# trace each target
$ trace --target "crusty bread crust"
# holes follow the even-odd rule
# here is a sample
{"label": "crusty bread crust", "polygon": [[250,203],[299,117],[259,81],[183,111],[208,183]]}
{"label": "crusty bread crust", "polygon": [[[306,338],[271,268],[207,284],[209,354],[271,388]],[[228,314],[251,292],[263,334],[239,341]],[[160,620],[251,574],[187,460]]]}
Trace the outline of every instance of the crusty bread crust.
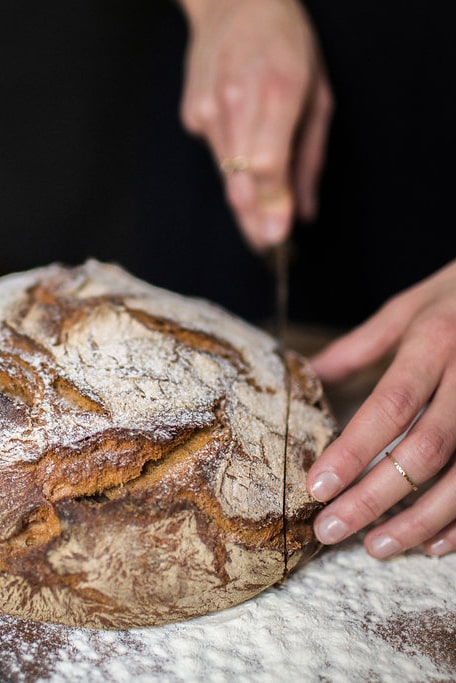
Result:
{"label": "crusty bread crust", "polygon": [[309,558],[319,549],[310,524],[319,505],[305,493],[305,471],[335,435],[335,425],[318,380],[303,357],[288,351],[283,358],[273,338],[209,302],[181,296],[139,281],[117,266],[92,260],[70,269],[56,264],[0,279],[0,610],[20,617],[97,628],[119,628],[157,624],[184,619],[237,604],[280,580],[298,562]]}

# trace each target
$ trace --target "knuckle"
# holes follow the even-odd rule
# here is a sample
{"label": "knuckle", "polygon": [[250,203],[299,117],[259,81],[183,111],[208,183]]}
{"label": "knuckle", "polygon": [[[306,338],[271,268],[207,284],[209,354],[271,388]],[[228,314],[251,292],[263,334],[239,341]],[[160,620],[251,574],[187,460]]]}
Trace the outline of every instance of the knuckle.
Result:
{"label": "knuckle", "polygon": [[190,129],[200,131],[207,125],[212,123],[217,119],[218,113],[218,108],[215,99],[211,96],[207,95],[199,98],[198,100],[194,101],[183,108],[183,112],[184,120]]}
{"label": "knuckle", "polygon": [[302,94],[308,90],[311,79],[310,74],[306,69],[297,69],[292,66],[288,68],[283,64],[275,66],[271,66],[266,70],[264,69],[260,76],[261,81],[260,90],[262,97],[265,102],[280,102],[283,107],[296,106],[301,100]]}
{"label": "knuckle", "polygon": [[440,314],[437,316],[433,316],[428,322],[425,318],[423,321],[423,326],[426,325],[424,333],[428,335],[431,329],[432,340],[435,345],[434,348],[436,352],[440,351],[445,354],[451,351],[454,346],[454,333],[456,320],[454,316]]}
{"label": "knuckle", "polygon": [[435,524],[434,525],[431,518],[428,514],[420,513],[422,514],[415,515],[413,521],[413,536],[416,542],[416,543],[420,543],[434,536],[438,529]]}
{"label": "knuckle", "polygon": [[443,431],[436,427],[432,427],[425,430],[414,435],[414,442],[412,446],[417,458],[423,471],[422,473],[426,478],[440,471],[445,465],[449,457],[447,445],[447,439]]}
{"label": "knuckle", "polygon": [[341,445],[338,454],[338,458],[340,462],[340,469],[342,472],[347,471],[355,472],[355,474],[358,474],[364,470],[366,463],[357,448],[351,446],[346,444]]}
{"label": "knuckle", "polygon": [[410,422],[417,414],[420,407],[413,391],[404,385],[400,387],[394,387],[377,396],[378,408],[380,412],[384,417],[386,422],[392,422],[398,429],[402,430],[409,426]]}
{"label": "knuckle", "polygon": [[180,118],[181,122],[185,129],[191,132],[195,133],[199,131],[198,122],[194,115],[193,111],[188,105],[184,104],[180,110]]}
{"label": "knuckle", "polygon": [[240,83],[230,79],[222,84],[219,89],[217,95],[222,105],[228,109],[236,109],[243,100],[245,95],[244,90]]}
{"label": "knuckle", "polygon": [[368,489],[363,488],[358,495],[356,503],[355,515],[357,520],[364,520],[365,525],[371,521],[378,519],[385,509],[382,505],[378,497],[378,494]]}

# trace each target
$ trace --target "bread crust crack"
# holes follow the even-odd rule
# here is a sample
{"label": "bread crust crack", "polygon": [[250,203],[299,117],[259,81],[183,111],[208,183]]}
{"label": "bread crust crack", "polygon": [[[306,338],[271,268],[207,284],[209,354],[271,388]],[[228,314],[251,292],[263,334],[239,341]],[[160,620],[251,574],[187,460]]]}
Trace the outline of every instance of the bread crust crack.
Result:
{"label": "bread crust crack", "polygon": [[138,280],[119,267],[90,260],[75,269],[57,264],[0,279],[0,610],[25,618],[98,628],[121,628],[165,623],[236,605],[279,581],[301,561],[307,561],[319,548],[311,522],[320,505],[306,494],[305,473],[336,432],[318,380],[303,357],[280,352],[273,337],[209,302],[185,297]]}

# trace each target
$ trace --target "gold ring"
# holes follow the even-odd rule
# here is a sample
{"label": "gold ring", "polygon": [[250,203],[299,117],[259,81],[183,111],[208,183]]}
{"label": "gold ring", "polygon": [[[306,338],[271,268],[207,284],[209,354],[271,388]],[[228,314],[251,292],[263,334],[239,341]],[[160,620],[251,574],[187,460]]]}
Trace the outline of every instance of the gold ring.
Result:
{"label": "gold ring", "polygon": [[402,467],[389,452],[386,452],[386,455],[392,463],[396,469],[405,479],[411,487],[413,491],[417,491],[418,487],[408,475]]}
{"label": "gold ring", "polygon": [[249,161],[245,156],[239,155],[232,157],[227,157],[222,160],[220,164],[220,170],[226,175],[234,173],[247,171],[249,168]]}

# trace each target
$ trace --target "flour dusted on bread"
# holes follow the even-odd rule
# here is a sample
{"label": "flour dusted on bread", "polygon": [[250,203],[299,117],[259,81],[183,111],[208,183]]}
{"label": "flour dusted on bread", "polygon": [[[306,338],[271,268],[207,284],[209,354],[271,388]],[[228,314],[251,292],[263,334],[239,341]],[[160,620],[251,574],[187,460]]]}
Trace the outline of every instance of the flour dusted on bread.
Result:
{"label": "flour dusted on bread", "polygon": [[299,562],[309,559],[318,549],[311,522],[320,505],[305,493],[305,472],[335,435],[335,426],[320,385],[304,358],[290,351],[283,357],[272,337],[208,301],[183,297],[134,278],[119,266],[91,261],[73,269],[56,264],[0,278],[0,611],[24,618],[98,628],[119,628],[159,624],[184,619],[240,603],[278,581]]}

